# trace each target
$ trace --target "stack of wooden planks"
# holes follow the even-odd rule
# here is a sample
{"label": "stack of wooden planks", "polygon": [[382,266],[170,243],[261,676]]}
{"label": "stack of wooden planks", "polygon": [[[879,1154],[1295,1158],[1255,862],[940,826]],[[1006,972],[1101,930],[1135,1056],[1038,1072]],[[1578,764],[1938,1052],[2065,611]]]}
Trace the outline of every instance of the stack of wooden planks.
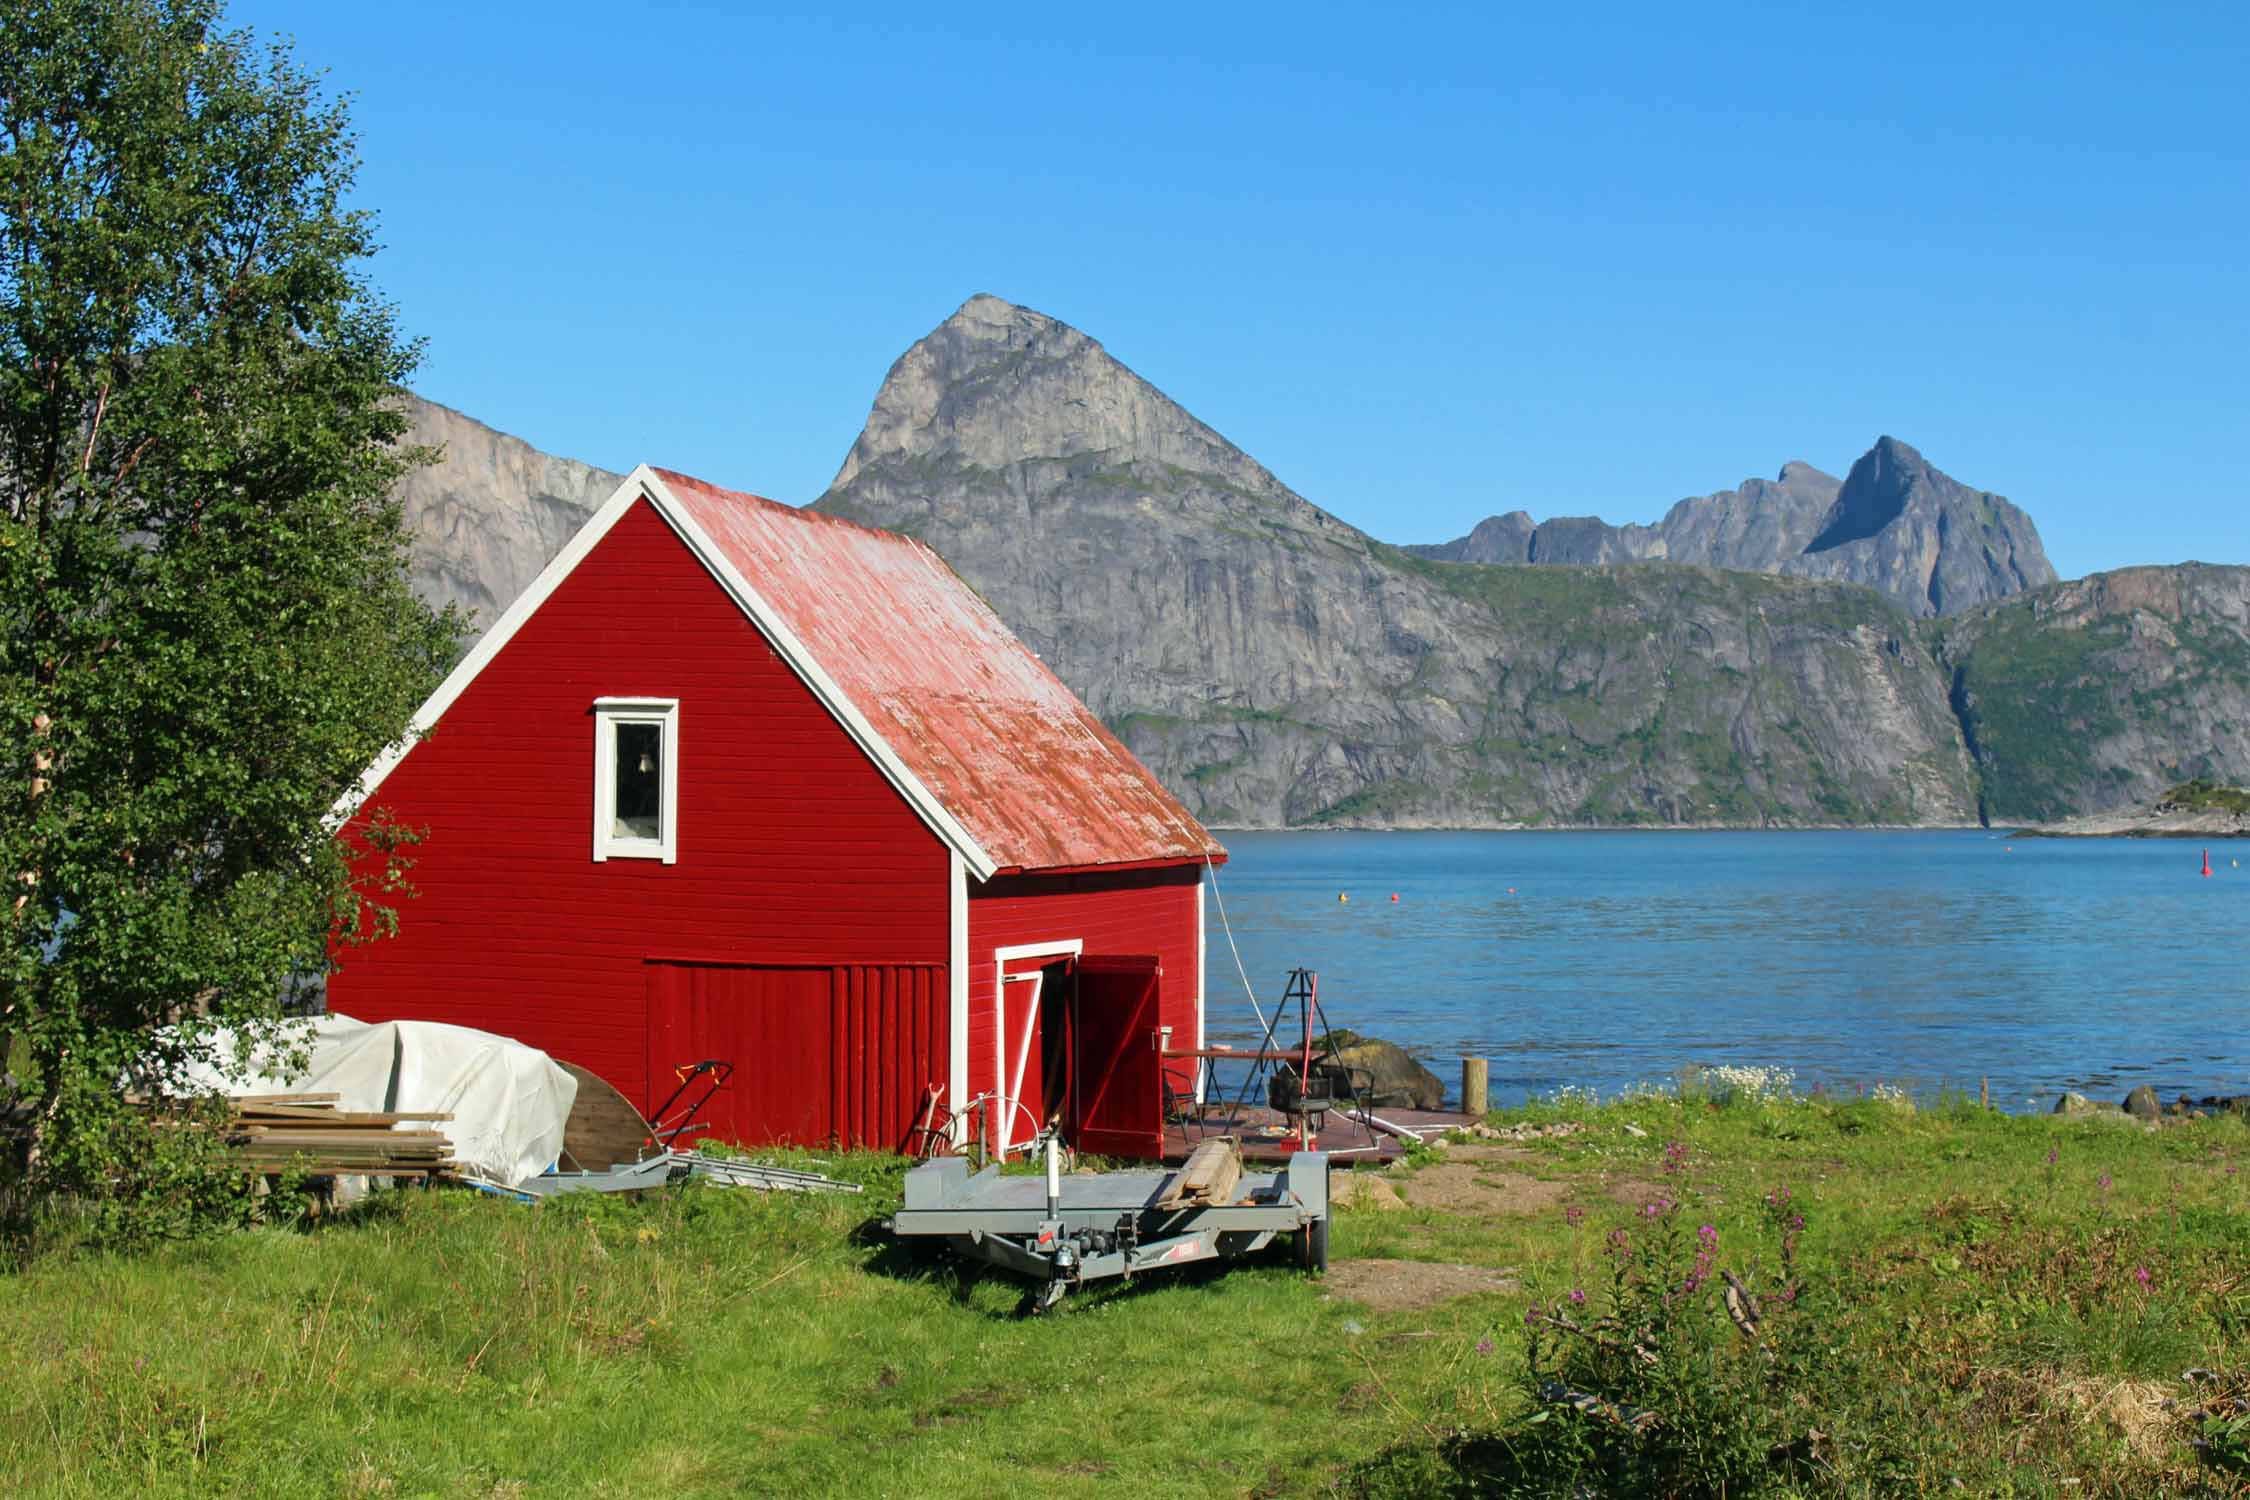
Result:
{"label": "stack of wooden planks", "polygon": [[1162,1185],[1154,1206],[1167,1211],[1190,1206],[1223,1206],[1233,1203],[1243,1172],[1243,1159],[1237,1142],[1233,1136],[1217,1136],[1199,1143],[1176,1173]]}
{"label": "stack of wooden planks", "polygon": [[399,1125],[431,1126],[452,1120],[450,1113],[349,1111],[338,1109],[338,1094],[303,1093],[237,1097],[229,1101],[232,1112],[225,1139],[250,1167],[259,1171],[304,1170],[327,1175],[423,1177],[455,1171],[452,1142],[444,1132],[433,1128],[398,1129]]}

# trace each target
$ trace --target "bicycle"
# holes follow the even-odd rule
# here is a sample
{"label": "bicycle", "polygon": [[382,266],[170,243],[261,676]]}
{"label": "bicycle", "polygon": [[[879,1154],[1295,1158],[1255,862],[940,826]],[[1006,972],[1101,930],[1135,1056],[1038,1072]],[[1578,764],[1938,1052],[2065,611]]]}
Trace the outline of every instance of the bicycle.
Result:
{"label": "bicycle", "polygon": [[[1006,1153],[1011,1160],[1036,1160],[1043,1155],[1050,1137],[1060,1142],[1060,1113],[1043,1124],[1020,1099],[1011,1099],[993,1090],[974,1095],[957,1111],[945,1107],[942,1084],[926,1085],[918,1122],[907,1134],[903,1152],[918,1164],[942,1156],[962,1155],[978,1171],[993,1160],[992,1143],[1017,1124],[1018,1114],[1034,1128],[1030,1140],[1010,1143]],[[1075,1163],[1075,1152],[1063,1144],[1066,1168]],[[1005,1127],[995,1127],[995,1114],[1005,1117]]]}

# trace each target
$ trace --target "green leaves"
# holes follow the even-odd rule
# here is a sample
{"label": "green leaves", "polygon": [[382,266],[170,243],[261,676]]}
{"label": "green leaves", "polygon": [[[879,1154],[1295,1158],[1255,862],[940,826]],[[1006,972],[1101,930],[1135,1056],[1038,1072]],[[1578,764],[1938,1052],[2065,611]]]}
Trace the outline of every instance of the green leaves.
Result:
{"label": "green leaves", "polygon": [[[79,1138],[122,1129],[111,1105],[120,1087],[162,1092],[220,1031],[269,1021],[293,977],[324,973],[332,931],[374,927],[325,821],[337,798],[406,723],[455,654],[459,621],[433,615],[409,593],[395,480],[427,454],[395,447],[406,423],[395,396],[419,354],[363,276],[374,223],[345,204],[357,165],[348,117],[282,49],[224,30],[209,0],[0,0],[0,334],[0,1030],[19,1059],[15,1086],[40,1123],[25,1167],[34,1190],[103,1197],[140,1178]],[[152,1051],[147,1034],[173,1025],[178,1044]]]}

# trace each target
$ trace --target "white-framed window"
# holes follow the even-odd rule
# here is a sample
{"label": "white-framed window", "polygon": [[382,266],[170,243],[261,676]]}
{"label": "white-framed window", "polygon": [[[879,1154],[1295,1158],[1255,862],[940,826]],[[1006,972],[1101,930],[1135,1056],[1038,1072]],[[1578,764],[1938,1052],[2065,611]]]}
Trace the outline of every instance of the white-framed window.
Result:
{"label": "white-framed window", "polygon": [[593,859],[648,858],[677,862],[677,833],[679,700],[605,697],[594,700]]}

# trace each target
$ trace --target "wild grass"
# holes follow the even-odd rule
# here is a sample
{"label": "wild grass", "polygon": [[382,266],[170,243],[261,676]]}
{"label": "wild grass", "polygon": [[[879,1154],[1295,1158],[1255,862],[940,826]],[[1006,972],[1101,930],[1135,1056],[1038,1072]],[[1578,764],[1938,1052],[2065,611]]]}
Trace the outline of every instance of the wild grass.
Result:
{"label": "wild grass", "polygon": [[1508,1268],[1518,1290],[1383,1311],[1341,1297],[1276,1260],[1072,1298],[1046,1319],[1016,1320],[1017,1287],[902,1254],[871,1227],[895,1205],[900,1168],[883,1157],[838,1156],[825,1168],[868,1183],[858,1198],[708,1190],[529,1207],[460,1192],[395,1192],[314,1230],[263,1229],[135,1259],[76,1253],[0,1276],[0,1316],[13,1358],[0,1367],[0,1487],[11,1495],[562,1496],[1111,1494],[1247,1496],[1568,1493],[1465,1464],[1476,1444],[1511,1441],[1546,1408],[1532,1388],[1524,1314],[1606,1286],[1609,1231],[1645,1232],[1642,1204],[1660,1196],[1763,1276],[1775,1269],[1769,1196],[1785,1189],[1806,1220],[1794,1259],[1820,1317],[1808,1327],[1834,1377],[1804,1388],[1803,1422],[1831,1437],[1828,1462],[1778,1467],[1742,1494],[2188,1495],[2238,1493],[2250,1435],[2225,1403],[2250,1388],[2250,1258],[2241,1254],[2250,1130],[2227,1116],[2148,1131],[2121,1122],[1997,1116],[1960,1102],[1806,1099],[1736,1086],[1725,1094],[1651,1090],[1606,1104],[1571,1098],[1494,1116],[1496,1123],[1578,1128],[1492,1146],[1477,1170],[1549,1179],[1560,1202],[1535,1214],[1348,1209],[1337,1222],[1333,1255]]}

